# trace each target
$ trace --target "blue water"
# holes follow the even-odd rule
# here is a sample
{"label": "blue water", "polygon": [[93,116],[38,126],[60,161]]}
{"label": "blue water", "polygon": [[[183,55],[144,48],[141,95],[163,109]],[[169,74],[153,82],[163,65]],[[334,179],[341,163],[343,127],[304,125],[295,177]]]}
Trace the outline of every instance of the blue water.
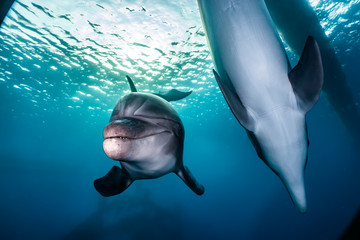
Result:
{"label": "blue water", "polygon": [[[297,212],[280,180],[257,156],[244,131],[230,112],[211,72],[213,67],[195,0],[183,0],[178,3],[163,0],[73,1],[39,1],[22,0],[15,3],[0,29],[0,239],[337,239],[349,224],[360,204],[360,163],[358,146],[322,94],[318,103],[307,115],[310,142],[309,159],[305,177],[309,211],[303,215]],[[102,131],[118,98],[129,91],[124,75],[131,75],[140,91],[149,92],[174,88],[194,91],[189,97],[173,104],[183,121],[186,130],[184,154],[184,162],[205,187],[205,194],[199,197],[189,190],[174,173],[158,179],[138,181],[120,195],[109,198],[102,198],[93,187],[93,180],[103,176],[116,162],[106,157],[102,149]],[[313,0],[311,3],[336,50],[356,99],[360,98],[359,70],[360,42],[359,15],[360,1],[337,1]]]}

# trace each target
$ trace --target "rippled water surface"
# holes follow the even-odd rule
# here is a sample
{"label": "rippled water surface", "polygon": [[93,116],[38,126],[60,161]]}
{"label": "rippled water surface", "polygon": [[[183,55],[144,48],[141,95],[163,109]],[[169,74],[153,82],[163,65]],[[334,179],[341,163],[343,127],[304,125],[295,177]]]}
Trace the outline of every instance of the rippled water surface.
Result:
{"label": "rippled water surface", "polygon": [[[312,239],[336,239],[348,225],[360,203],[360,170],[358,145],[351,138],[323,94],[315,108],[308,115],[309,134],[311,143],[306,177],[309,211],[305,216],[297,213],[280,181],[258,158],[244,132],[231,113],[213,77],[212,70],[213,66],[197,6],[196,0],[167,1],[163,0],[43,1],[19,0],[14,3],[0,29],[0,120],[2,133],[0,139],[0,239]],[[207,189],[203,197],[195,196],[174,174],[153,180],[136,182],[120,196],[104,199],[93,189],[93,180],[106,174],[115,163],[106,157],[102,150],[102,131],[118,98],[129,91],[125,75],[131,76],[140,92],[160,92],[174,88],[185,91],[194,91],[186,99],[172,103],[183,120],[186,131],[184,161]],[[360,40],[360,0],[337,1],[309,0],[336,51],[356,100],[360,100],[359,68]],[[287,49],[291,62],[296,62],[298,58]]]}
{"label": "rippled water surface", "polygon": [[[69,109],[87,109],[96,115],[111,111],[113,102],[120,95],[129,91],[123,76],[131,75],[141,91],[148,92],[166,90],[172,88],[195,91],[199,95],[204,96],[216,106],[211,111],[223,110],[226,106],[218,103],[219,93],[213,81],[211,56],[206,45],[206,40],[199,15],[196,0],[183,0],[178,3],[170,3],[166,1],[77,1],[63,0],[61,4],[51,1],[16,1],[1,29],[0,42],[1,57],[0,78],[1,83],[16,94],[21,94],[24,100],[33,102],[33,105],[39,107],[39,111],[54,109],[55,104],[57,112],[65,104]],[[315,8],[330,39],[336,43],[336,48],[343,53],[350,53],[352,48],[359,48],[359,1],[334,2],[330,1],[313,0],[309,2]],[[197,111],[196,105],[202,98],[189,98],[180,105],[193,104],[192,108]]]}
{"label": "rippled water surface", "polygon": [[[85,1],[64,1],[60,4],[51,1],[47,2],[20,1],[15,3],[2,28],[1,43],[1,79],[7,87],[16,88],[27,101],[31,101],[42,110],[49,110],[49,105],[57,105],[57,110],[65,104],[72,109],[87,108],[96,115],[104,112],[111,111],[113,102],[119,95],[129,91],[127,84],[124,80],[126,74],[132,76],[141,91],[148,92],[165,90],[176,87],[181,90],[190,90],[215,95],[215,83],[206,79],[212,78],[210,54],[208,52],[200,19],[195,1],[182,1],[177,4],[171,4],[166,1]],[[196,103],[199,99],[189,99],[186,104]]]}

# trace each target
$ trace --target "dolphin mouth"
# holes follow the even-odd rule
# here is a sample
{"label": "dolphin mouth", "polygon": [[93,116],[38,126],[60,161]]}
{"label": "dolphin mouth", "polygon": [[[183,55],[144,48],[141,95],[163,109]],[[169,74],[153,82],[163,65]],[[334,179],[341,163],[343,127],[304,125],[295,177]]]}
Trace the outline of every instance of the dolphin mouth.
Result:
{"label": "dolphin mouth", "polygon": [[169,132],[165,130],[157,133],[146,135],[140,137],[136,137],[120,136],[114,136],[104,137],[104,140],[113,139],[119,139],[123,141],[124,142],[134,140],[142,139],[156,135],[167,132]]}
{"label": "dolphin mouth", "polygon": [[139,119],[131,118],[122,118],[111,122],[104,128],[103,135],[104,139],[107,140],[113,139],[116,140],[121,140],[124,142],[128,141],[141,139],[149,137],[160,134],[166,132],[170,131],[158,125],[144,121]]}
{"label": "dolphin mouth", "polygon": [[[107,156],[114,160],[123,161],[129,158],[129,155],[135,148],[139,147],[154,144],[159,140],[155,136],[162,134],[171,133],[169,129],[153,123],[143,120],[132,118],[119,118],[119,119],[112,121],[107,125],[105,127],[103,133],[104,140],[103,143],[103,149]],[[139,145],[133,143],[144,140],[145,142]],[[152,135],[154,139],[151,139]]]}
{"label": "dolphin mouth", "polygon": [[104,138],[104,140],[113,139],[119,139],[124,141],[133,140],[133,139],[128,137],[122,136],[110,136],[112,137],[108,137]]}

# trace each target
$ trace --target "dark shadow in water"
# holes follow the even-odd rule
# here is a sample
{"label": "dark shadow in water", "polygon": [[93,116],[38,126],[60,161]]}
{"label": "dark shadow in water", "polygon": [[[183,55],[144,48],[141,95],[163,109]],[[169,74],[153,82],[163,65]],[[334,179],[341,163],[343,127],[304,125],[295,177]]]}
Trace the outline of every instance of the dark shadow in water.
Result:
{"label": "dark shadow in water", "polygon": [[359,209],[351,223],[343,234],[339,239],[340,240],[359,240],[360,238],[360,209]]}
{"label": "dark shadow in water", "polygon": [[14,1],[15,0],[1,0],[0,3],[0,25],[2,24],[3,20],[7,14],[8,11],[12,5]]}
{"label": "dark shadow in water", "polygon": [[109,198],[99,197],[98,204],[98,209],[91,215],[76,227],[63,238],[64,240],[81,239],[93,240],[104,239],[147,239],[151,240],[170,239],[182,239],[181,232],[181,216],[180,209],[175,207],[171,208],[161,206],[153,200],[152,200],[148,191],[144,190],[139,194],[131,196],[120,196]]}

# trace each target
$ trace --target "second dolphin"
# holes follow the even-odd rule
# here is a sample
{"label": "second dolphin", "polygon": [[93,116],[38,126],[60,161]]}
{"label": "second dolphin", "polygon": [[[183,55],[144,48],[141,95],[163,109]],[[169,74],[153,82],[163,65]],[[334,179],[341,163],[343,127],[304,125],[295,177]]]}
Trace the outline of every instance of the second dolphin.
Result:
{"label": "second dolphin", "polygon": [[304,169],[306,165],[308,152],[308,139],[305,115],[313,106],[319,97],[323,81],[323,71],[321,58],[318,46],[315,40],[311,36],[307,40],[302,55],[296,67],[291,70],[286,53],[278,34],[274,29],[272,21],[263,0],[197,0],[216,68],[215,77],[222,92],[230,108],[239,122],[245,129],[260,158],[279,176],[289,193],[295,205],[300,212],[305,212],[307,208],[304,184]]}

